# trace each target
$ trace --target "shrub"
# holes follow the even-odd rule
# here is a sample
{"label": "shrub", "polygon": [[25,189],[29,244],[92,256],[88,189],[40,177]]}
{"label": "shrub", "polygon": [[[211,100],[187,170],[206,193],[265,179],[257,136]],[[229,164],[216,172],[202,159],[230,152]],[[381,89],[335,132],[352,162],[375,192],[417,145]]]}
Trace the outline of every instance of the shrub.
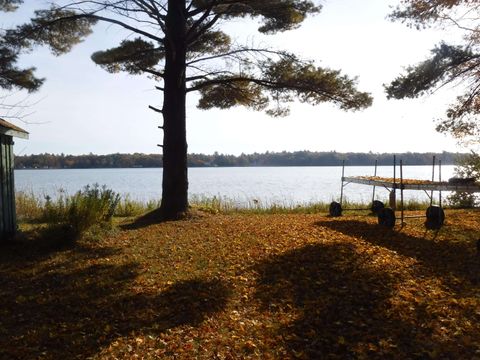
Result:
{"label": "shrub", "polygon": [[473,208],[478,206],[479,204],[478,196],[477,195],[473,193],[459,192],[453,192],[452,194],[447,197],[447,202],[450,207],[455,208]]}
{"label": "shrub", "polygon": [[[480,154],[473,152],[464,158],[459,161],[458,165],[455,169],[455,176],[462,178],[475,178],[477,182],[480,180]],[[478,195],[472,193],[458,192],[454,192],[448,196],[447,201],[451,207],[462,208],[472,208],[478,206],[480,202]]]}
{"label": "shrub", "polygon": [[102,226],[109,225],[120,200],[120,196],[116,193],[105,186],[100,187],[97,183],[92,186],[88,185],[82,190],[71,196],[67,196],[62,191],[56,201],[47,196],[44,208],[43,220],[51,226],[59,226],[68,228],[77,237],[94,226]]}

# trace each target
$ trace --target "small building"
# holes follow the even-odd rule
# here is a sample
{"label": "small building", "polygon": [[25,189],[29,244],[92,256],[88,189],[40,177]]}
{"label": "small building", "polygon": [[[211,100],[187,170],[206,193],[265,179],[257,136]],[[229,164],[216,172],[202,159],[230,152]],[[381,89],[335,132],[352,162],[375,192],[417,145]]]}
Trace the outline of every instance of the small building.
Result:
{"label": "small building", "polygon": [[0,241],[8,238],[14,235],[17,229],[15,202],[14,169],[13,137],[28,139],[28,132],[0,118]]}

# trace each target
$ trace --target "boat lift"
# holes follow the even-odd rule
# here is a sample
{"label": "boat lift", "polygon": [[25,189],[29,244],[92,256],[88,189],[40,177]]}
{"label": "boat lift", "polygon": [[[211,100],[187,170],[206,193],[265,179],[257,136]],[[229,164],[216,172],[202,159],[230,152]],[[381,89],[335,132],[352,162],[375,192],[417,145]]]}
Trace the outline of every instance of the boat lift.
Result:
{"label": "boat lift", "polygon": [[[377,168],[378,162],[375,161],[374,176],[363,176],[345,177],[345,160],[342,161],[342,170],[340,202],[333,201],[330,205],[329,210],[329,214],[333,217],[337,217],[342,215],[343,211],[351,210],[360,211],[370,211],[377,215],[379,224],[389,228],[393,228],[397,221],[397,201],[396,197],[397,191],[400,191],[400,222],[403,227],[405,219],[414,218],[426,218],[425,226],[429,229],[440,229],[443,225],[445,219],[445,215],[442,205],[442,191],[453,191],[474,193],[475,192],[480,192],[480,184],[476,183],[474,179],[464,179],[454,178],[447,181],[442,181],[441,166],[441,160],[438,161],[438,181],[435,181],[435,175],[436,159],[434,155],[433,159],[432,170],[432,180],[403,179],[403,162],[401,159],[399,164],[400,178],[397,178],[396,172],[397,168],[396,159],[394,155],[393,168],[393,178],[385,178],[377,176]],[[343,198],[344,188],[351,183],[360,184],[373,186],[372,201],[370,208],[352,209],[343,208]],[[426,210],[425,215],[412,215],[406,216],[404,213],[404,190],[422,190],[426,193],[430,200],[430,205]],[[380,201],[375,199],[376,191],[376,187],[383,187],[389,191],[389,206],[387,207]],[[434,197],[434,192],[438,192],[438,205],[433,205]]]}

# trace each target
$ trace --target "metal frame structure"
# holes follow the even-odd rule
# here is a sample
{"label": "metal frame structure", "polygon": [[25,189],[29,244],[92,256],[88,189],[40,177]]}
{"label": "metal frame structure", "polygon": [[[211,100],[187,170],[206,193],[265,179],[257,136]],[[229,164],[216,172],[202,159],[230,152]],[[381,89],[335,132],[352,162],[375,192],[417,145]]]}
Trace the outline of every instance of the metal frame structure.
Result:
{"label": "metal frame structure", "polygon": [[[433,157],[432,170],[432,181],[403,179],[403,160],[399,161],[400,178],[398,179],[396,174],[397,166],[396,156],[394,156],[393,165],[393,179],[376,179],[378,162],[375,160],[375,168],[373,178],[363,176],[345,177],[345,161],[342,162],[342,172],[340,202],[332,202],[330,205],[330,216],[341,216],[344,210],[370,210],[378,216],[379,224],[394,228],[397,219],[396,215],[397,207],[396,194],[398,189],[400,192],[400,221],[403,226],[405,219],[414,218],[427,218],[426,224],[427,228],[435,229],[439,229],[443,224],[445,216],[442,206],[442,191],[480,192],[480,185],[476,183],[454,183],[442,181],[441,166],[441,160],[438,161],[438,181],[435,181],[435,174],[436,160],[435,156]],[[372,207],[365,209],[342,209],[344,188],[351,183],[360,184],[373,186],[372,203]],[[414,215],[406,216],[404,213],[404,190],[422,190],[426,193],[430,200],[430,205],[427,209],[425,215]],[[385,207],[382,202],[375,200],[375,192],[377,186],[383,187],[389,191],[389,207]],[[435,191],[438,191],[438,205],[433,204]]]}
{"label": "metal frame structure", "polygon": [[[345,177],[345,159],[342,162],[342,181],[340,195],[340,202],[332,202],[330,205],[330,215],[335,216],[341,216],[343,211],[371,211],[375,213],[384,207],[383,203],[375,199],[376,189],[376,185],[373,186],[372,203],[370,207],[366,208],[343,208],[344,189],[348,184],[353,182],[348,180],[355,178]],[[378,162],[379,161],[375,160],[374,177],[376,177],[377,173]]]}

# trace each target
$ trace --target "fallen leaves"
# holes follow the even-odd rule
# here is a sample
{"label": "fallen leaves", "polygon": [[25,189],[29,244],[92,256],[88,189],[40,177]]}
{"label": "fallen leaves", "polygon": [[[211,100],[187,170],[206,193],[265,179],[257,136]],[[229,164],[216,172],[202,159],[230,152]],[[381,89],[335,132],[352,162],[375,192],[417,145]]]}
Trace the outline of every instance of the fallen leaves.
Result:
{"label": "fallen leaves", "polygon": [[208,215],[181,222],[170,222],[117,232],[94,245],[82,244],[75,248],[45,250],[39,238],[1,250],[0,262],[0,358],[93,358],[232,359],[457,358],[480,358],[480,260],[474,246],[480,227],[479,213],[474,211],[448,211],[446,226],[437,234],[425,231],[420,220],[411,222],[399,232],[378,228],[375,218],[361,217],[330,218],[322,215]]}
{"label": "fallen leaves", "polygon": [[[440,182],[428,180],[414,179],[402,179],[403,184],[416,185],[438,185],[445,184],[445,182]],[[358,176],[358,178],[362,179],[375,181],[388,182],[393,184],[395,181],[398,185],[400,182],[400,178],[396,178],[394,182],[393,178],[374,176]]]}

